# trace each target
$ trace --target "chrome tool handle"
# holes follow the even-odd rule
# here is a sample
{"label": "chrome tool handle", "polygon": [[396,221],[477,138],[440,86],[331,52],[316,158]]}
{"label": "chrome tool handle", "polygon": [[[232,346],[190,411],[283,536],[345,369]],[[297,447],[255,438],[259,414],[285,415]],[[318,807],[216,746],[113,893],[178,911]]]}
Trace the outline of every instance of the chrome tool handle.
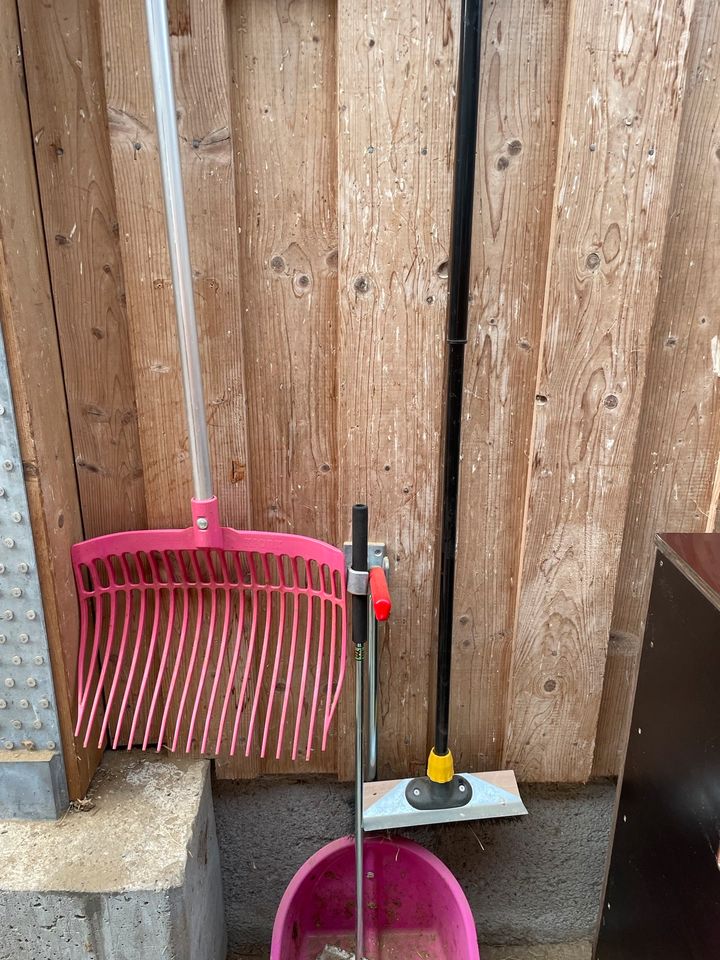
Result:
{"label": "chrome tool handle", "polygon": [[170,260],[172,273],[184,394],[195,500],[207,500],[213,497],[207,427],[193,295],[192,275],[181,171],[166,0],[145,0],[158,143]]}

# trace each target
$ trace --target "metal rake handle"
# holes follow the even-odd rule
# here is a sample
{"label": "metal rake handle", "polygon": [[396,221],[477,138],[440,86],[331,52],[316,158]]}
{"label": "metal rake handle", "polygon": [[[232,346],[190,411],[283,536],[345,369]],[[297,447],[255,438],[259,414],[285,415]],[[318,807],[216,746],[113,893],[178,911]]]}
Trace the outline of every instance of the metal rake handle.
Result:
{"label": "metal rake handle", "polygon": [[193,294],[192,274],[181,171],[166,0],[145,0],[159,154],[163,189],[166,225],[172,274],[184,394],[195,500],[208,500],[213,496],[205,406]]}

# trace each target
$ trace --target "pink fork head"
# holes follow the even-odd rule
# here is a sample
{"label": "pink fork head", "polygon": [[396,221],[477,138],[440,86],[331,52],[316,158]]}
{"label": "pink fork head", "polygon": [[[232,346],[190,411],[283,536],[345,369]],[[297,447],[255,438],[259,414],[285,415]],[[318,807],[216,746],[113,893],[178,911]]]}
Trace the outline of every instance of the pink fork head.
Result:
{"label": "pink fork head", "polygon": [[87,745],[96,735],[101,746],[109,734],[111,746],[169,747],[172,751],[234,755],[240,747],[248,757],[255,748],[264,757],[269,746],[279,759],[287,743],[294,760],[301,748],[309,759],[322,713],[320,746],[324,751],[344,679],[347,637],[344,559],[340,549],[306,537],[264,532],[238,531],[220,525],[216,500],[193,501],[193,526],[185,529],[126,532],[96,538],[73,546],[72,556],[81,612],[81,631],[78,664],[78,708],[76,733]]}

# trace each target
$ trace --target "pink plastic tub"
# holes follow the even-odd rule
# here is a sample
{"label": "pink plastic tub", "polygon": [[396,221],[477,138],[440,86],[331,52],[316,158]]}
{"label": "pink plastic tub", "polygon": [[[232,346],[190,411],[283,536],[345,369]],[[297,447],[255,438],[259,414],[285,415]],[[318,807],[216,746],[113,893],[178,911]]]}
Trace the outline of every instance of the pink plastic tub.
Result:
{"label": "pink plastic tub", "polygon": [[[475,926],[468,902],[456,879],[439,859],[416,843],[403,839],[370,837],[365,840],[365,956],[372,960],[479,960]],[[274,924],[270,960],[315,960],[329,943],[354,952],[354,847],[352,838],[342,838],[325,846],[306,862],[295,875],[283,896]]]}

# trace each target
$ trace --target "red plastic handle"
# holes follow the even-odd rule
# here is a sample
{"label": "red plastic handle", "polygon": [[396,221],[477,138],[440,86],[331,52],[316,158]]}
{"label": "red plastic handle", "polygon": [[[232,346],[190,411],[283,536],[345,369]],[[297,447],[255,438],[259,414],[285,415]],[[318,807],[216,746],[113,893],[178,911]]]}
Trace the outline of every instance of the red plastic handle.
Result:
{"label": "red plastic handle", "polygon": [[379,621],[386,621],[389,617],[392,605],[387,580],[384,569],[379,566],[371,568],[369,572],[369,585],[375,618]]}

